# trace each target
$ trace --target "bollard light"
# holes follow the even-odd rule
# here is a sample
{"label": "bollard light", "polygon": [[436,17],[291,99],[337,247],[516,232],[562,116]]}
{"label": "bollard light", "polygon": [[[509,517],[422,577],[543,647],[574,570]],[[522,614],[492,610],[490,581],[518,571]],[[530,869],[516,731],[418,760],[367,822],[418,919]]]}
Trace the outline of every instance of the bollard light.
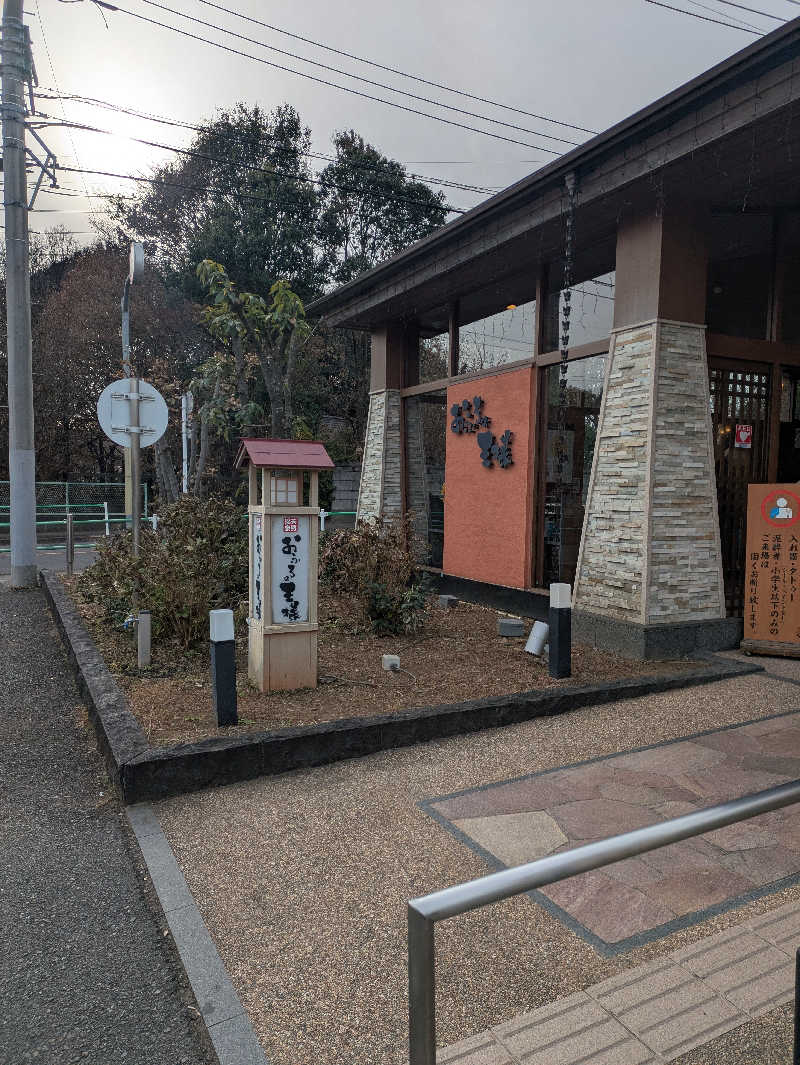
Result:
{"label": "bollard light", "polygon": [[236,681],[236,667],[233,611],[229,609],[210,610],[211,665],[213,706],[220,727],[238,724]]}
{"label": "bollard light", "polygon": [[567,584],[551,584],[550,589],[549,626],[549,673],[552,678],[561,679],[571,677],[571,587]]}

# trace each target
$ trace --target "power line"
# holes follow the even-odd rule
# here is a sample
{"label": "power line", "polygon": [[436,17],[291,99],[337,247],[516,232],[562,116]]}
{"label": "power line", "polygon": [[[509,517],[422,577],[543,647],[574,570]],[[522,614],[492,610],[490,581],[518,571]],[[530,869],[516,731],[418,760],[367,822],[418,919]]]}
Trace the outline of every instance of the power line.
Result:
{"label": "power line", "polygon": [[[39,0],[36,0],[36,9],[39,20],[42,39],[61,108],[64,119],[67,122],[67,116],[66,109],[63,98],[61,94],[52,58],[46,36],[40,10]],[[71,131],[69,132],[70,142],[77,162],[80,166],[80,162]],[[84,191],[87,202],[91,203],[91,199],[84,179]]]}
{"label": "power line", "polygon": [[[136,143],[223,165],[231,165],[248,171],[296,182],[305,182],[346,192],[362,194],[362,190],[349,185],[345,185],[322,178],[314,178],[307,174],[293,174],[284,172],[274,168],[265,168],[241,162],[233,162],[190,149],[175,146],[126,135],[119,135]],[[413,197],[391,194],[386,197],[387,201],[424,206],[432,206],[432,202]],[[111,131],[80,124],[72,124],[73,128],[102,135],[117,136]],[[437,200],[436,203],[450,213],[466,213],[466,209],[459,209]]]}
{"label": "power line", "polygon": [[[697,7],[716,15],[723,14],[719,10],[697,0],[686,0],[695,7]],[[731,15],[730,18],[736,23],[757,32],[762,32],[760,27],[748,22],[737,16]]]}
{"label": "power line", "polygon": [[304,37],[247,15],[241,12],[208,0],[198,0],[198,2],[285,36],[385,71],[439,89],[492,106],[566,127],[581,132],[593,135],[598,132],[545,115],[538,114],[464,91],[422,77],[331,46],[319,41]]}
{"label": "power line", "polygon": [[238,40],[261,47],[273,52],[311,65],[316,67],[404,97],[483,121],[528,134],[545,137],[552,140],[572,146],[577,146],[580,142],[542,131],[532,129],[474,112],[367,78],[310,58],[305,57],[221,26],[214,23],[175,9],[155,0],[139,0],[144,4],[185,19],[190,22],[224,33]]}
{"label": "power line", "polygon": [[731,28],[761,36],[763,31],[756,31],[734,23],[712,18],[704,15],[671,5],[660,0],[645,0],[646,3],[680,13],[708,22],[717,24]]}
{"label": "power line", "polygon": [[[58,169],[67,173],[88,174],[141,183],[147,183],[155,186],[174,188],[197,192],[208,193],[210,189],[183,183],[170,181],[159,178],[127,174],[59,165]],[[237,199],[270,204],[275,204],[295,209],[299,206],[296,201],[288,201],[275,197],[255,196],[251,194],[237,191],[234,195]],[[456,213],[466,213],[461,209],[449,208]]]}
{"label": "power line", "polygon": [[[159,124],[189,129],[199,133],[205,133],[210,128],[173,120],[113,104],[109,102],[71,94],[64,97],[91,106],[97,106],[110,111],[123,113]],[[465,191],[490,195],[500,191],[499,189],[458,182],[444,178],[437,178],[408,171],[406,176],[429,183],[456,188]],[[275,144],[274,151],[302,156],[328,162],[339,162],[339,158],[322,153],[300,150]],[[84,130],[89,128],[81,124],[49,121],[41,123],[38,128],[56,125],[70,125],[74,128]],[[362,163],[354,163],[354,168],[378,172],[381,168],[377,165]],[[134,137],[112,131],[93,130],[97,132],[107,132],[112,135],[134,140]],[[44,93],[35,93],[36,98],[47,100],[54,98]]]}
{"label": "power line", "polygon": [[750,7],[741,4],[732,0],[716,0],[721,4],[751,13],[775,20],[784,24],[786,20],[779,16]]}
{"label": "power line", "polygon": [[[530,148],[557,156],[561,153],[551,148],[519,140],[430,113],[345,86],[330,81],[242,51],[236,48],[115,5],[105,4],[106,9],[121,12],[143,22],[169,30],[187,38],[205,43],[224,51],[332,88],[418,116],[428,118],[438,122],[496,139]],[[219,27],[221,32],[226,32]]]}

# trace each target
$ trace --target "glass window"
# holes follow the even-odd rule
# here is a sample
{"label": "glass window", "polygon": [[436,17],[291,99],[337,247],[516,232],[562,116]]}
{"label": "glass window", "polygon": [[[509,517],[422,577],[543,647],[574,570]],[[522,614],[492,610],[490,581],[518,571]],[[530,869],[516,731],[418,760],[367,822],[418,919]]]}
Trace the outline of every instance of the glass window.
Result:
{"label": "glass window", "polygon": [[560,427],[560,365],[554,365],[544,369],[547,434],[545,452],[544,554],[543,583],[545,587],[554,582],[574,583],[585,508],[588,491],[603,389],[606,357],[597,356],[568,363],[565,415],[563,433]]}
{"label": "glass window", "polygon": [[469,373],[533,356],[534,351],[535,301],[517,305],[511,305],[501,312],[459,328],[459,373]]}

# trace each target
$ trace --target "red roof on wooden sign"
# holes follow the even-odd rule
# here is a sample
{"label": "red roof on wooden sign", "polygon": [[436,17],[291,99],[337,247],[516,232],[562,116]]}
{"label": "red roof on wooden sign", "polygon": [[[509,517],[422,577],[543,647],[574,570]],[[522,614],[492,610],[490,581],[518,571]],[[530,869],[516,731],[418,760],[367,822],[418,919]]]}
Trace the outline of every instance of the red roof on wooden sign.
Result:
{"label": "red roof on wooden sign", "polygon": [[320,471],[334,468],[334,464],[322,443],[315,441],[307,441],[276,439],[248,438],[241,441],[234,468],[240,468],[248,462],[258,468],[297,469]]}

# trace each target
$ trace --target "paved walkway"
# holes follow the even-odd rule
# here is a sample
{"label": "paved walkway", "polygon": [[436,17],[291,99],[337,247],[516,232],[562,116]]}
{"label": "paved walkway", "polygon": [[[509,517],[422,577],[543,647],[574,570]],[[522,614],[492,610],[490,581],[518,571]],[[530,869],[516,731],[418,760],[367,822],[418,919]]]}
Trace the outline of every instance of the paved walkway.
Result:
{"label": "paved walkway", "polygon": [[800,905],[793,903],[782,908],[614,977],[440,1052],[436,1060],[442,1065],[647,1065],[668,1062],[762,1016],[792,998],[794,989],[795,950],[800,942]]}
{"label": "paved walkway", "polygon": [[40,592],[13,592],[0,584],[0,852],[0,924],[3,940],[0,973],[0,1064],[23,1065],[34,1062],[64,1065],[209,1065],[216,1060],[206,1043],[173,950],[145,898],[119,808],[107,791],[107,779],[82,718],[84,713]]}
{"label": "paved walkway", "polygon": [[[542,836],[551,850],[676,812],[663,803],[702,805],[800,774],[800,663],[780,663],[781,678],[764,674],[603,706],[295,773],[200,792],[158,804],[156,813],[270,1061],[277,1065],[396,1065],[407,1062],[405,901],[542,852]],[[681,1065],[786,1065],[787,1026],[772,1022],[790,993],[793,938],[772,942],[769,921],[800,912],[800,809],[770,824],[716,837],[688,853],[664,850],[662,867],[628,869],[629,876],[548,904],[524,896],[441,923],[436,930],[438,1043],[459,1046],[460,1065],[562,1065],[625,1065],[681,1059]],[[645,885],[660,880],[671,888],[669,914],[650,913]],[[628,890],[642,894],[642,908],[628,907]],[[471,1047],[458,1041],[486,1030]],[[761,1023],[769,1027],[768,1037],[752,1034]]]}

